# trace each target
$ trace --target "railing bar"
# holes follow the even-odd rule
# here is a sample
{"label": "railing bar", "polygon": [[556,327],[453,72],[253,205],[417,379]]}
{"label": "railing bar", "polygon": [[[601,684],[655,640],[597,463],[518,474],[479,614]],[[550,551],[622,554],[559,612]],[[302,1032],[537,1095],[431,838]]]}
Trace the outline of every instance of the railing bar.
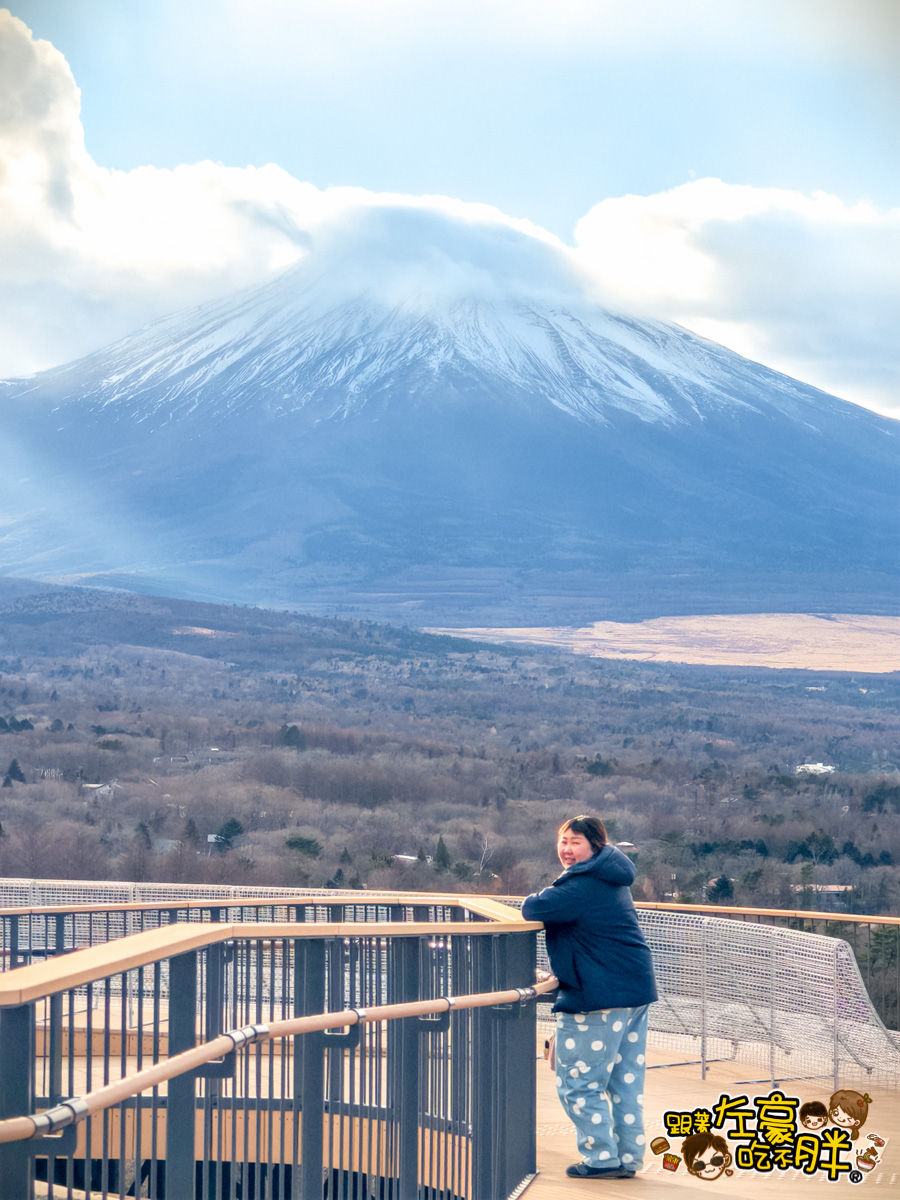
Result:
{"label": "railing bar", "polygon": [[[245,1178],[249,1157],[250,1122],[245,1112],[242,1124],[243,1134],[243,1152],[241,1158],[241,1191],[243,1192],[247,1183]],[[246,1008],[250,990],[247,984],[247,973],[249,969],[250,946],[242,947],[243,953],[243,960],[242,983],[243,988],[242,1003],[242,1015],[246,1021],[248,1015]],[[253,1060],[251,1054],[243,1055],[243,1089],[244,1095],[250,1095],[250,1085]]]}
{"label": "railing bar", "polygon": [[[144,995],[146,972],[143,966],[138,969],[137,976],[136,1027],[136,1069],[141,1070],[143,1066],[144,1032]],[[134,1154],[135,1196],[139,1196],[142,1189],[141,1184],[143,1169],[143,1112],[140,1097],[135,1097],[135,1150]]]}
{"label": "railing bar", "polygon": [[[119,1107],[119,1167],[118,1176],[120,1200],[124,1200],[125,1194],[125,1166],[127,1162],[127,1152],[126,1129],[129,1100],[126,1099]],[[119,1077],[125,1077],[127,1070],[128,1032],[126,990],[126,985],[129,980],[129,975],[122,976],[122,993],[120,999],[120,1062]]]}
{"label": "railing bar", "polygon": [[[284,1106],[280,1103],[277,1110],[278,1129],[275,1128],[276,1118],[272,1117],[269,1136],[269,1170],[275,1172],[275,1162],[281,1163],[284,1155]],[[284,938],[277,943],[277,954],[271,968],[272,992],[269,1002],[270,1021],[283,1020],[284,1014],[276,1009],[276,1003],[281,1003],[276,995],[276,981],[283,997],[284,988],[281,978],[284,961]],[[284,1100],[284,1059],[287,1053],[287,1042],[281,1042],[281,1055],[276,1064],[275,1059],[276,1044],[269,1045],[269,1055],[272,1095],[280,1100]],[[277,1200],[275,1193],[275,1181],[273,1176],[270,1185],[272,1200]],[[275,919],[275,908],[272,908],[272,919]],[[283,1175],[283,1171],[279,1170],[278,1175]],[[275,954],[275,945],[271,952]]]}
{"label": "railing bar", "polygon": [[[255,942],[254,974],[256,1005],[256,1014],[263,1015],[263,980],[264,954],[262,942]],[[264,1143],[264,1121],[262,1104],[258,1104],[256,1110],[256,1176],[258,1181],[260,1176],[261,1150]],[[263,1095],[263,1072],[262,1047],[256,1044],[253,1048],[255,1067],[256,1098],[261,1099]],[[253,999],[248,995],[248,1009]]]}
{"label": "railing bar", "polygon": [[[445,1195],[449,1198],[450,1178],[454,1130],[452,1104],[450,1093],[451,1053],[451,1039],[449,1023],[448,1028],[442,1036],[442,1044],[443,1052],[441,1062],[440,1091],[440,1101],[446,1129],[443,1152],[442,1189]],[[444,960],[439,994],[448,994],[450,990],[450,967],[452,955],[452,939],[447,938],[447,954]]]}
{"label": "railing bar", "polygon": [[[421,1054],[420,1063],[422,1082],[421,1090],[422,1102],[425,1112],[420,1115],[420,1122],[424,1116],[435,1116],[434,1069],[433,1064],[435,1039],[420,1037]],[[422,1158],[421,1169],[423,1177],[427,1166],[429,1180],[435,1181],[436,1152],[434,1124],[429,1124],[422,1140]],[[436,990],[435,982],[438,965],[436,954],[431,954],[427,972],[423,971],[423,977],[430,996],[441,993]],[[427,944],[421,944],[423,953]]]}
{"label": "railing bar", "polygon": [[[204,1081],[202,1100],[201,1159],[201,1196],[210,1196],[209,1178],[212,1155],[213,1129],[213,1111],[210,1102],[210,1090],[209,1081]],[[201,995],[206,996],[206,989],[201,989]]]}
{"label": "railing bar", "polygon": [[[85,1073],[87,1086],[92,1088],[93,1082],[92,1052],[93,1012],[93,984],[88,984],[86,991],[86,1032]],[[86,1120],[85,1141],[85,1168],[86,1182],[91,1176],[93,1132],[93,1123],[89,1116]]]}
{"label": "railing bar", "polygon": [[[359,1085],[360,1102],[372,1113],[366,1127],[361,1149],[367,1174],[371,1175],[373,1166],[373,1136],[377,1118],[373,1112],[372,1100],[374,1088],[374,1051],[376,1032],[376,1026],[362,1030],[362,1036],[359,1068],[360,1072]],[[371,939],[366,938],[361,941],[360,952],[360,968],[363,985],[363,1005],[369,1005],[371,1001],[372,975],[373,967],[377,968],[377,961],[374,956]]]}
{"label": "railing bar", "polygon": [[[279,1082],[279,1093],[281,1101],[278,1137],[279,1185],[280,1200],[287,1200],[286,1195],[286,1140],[288,1116],[284,1103],[289,1094],[287,1085],[288,1073],[288,1056],[289,1044],[286,1039],[282,1044],[280,1061]],[[282,1020],[286,1016],[285,1001],[289,987],[287,973],[289,958],[289,945],[282,941],[279,975],[281,999],[279,1015]],[[279,1200],[275,1192],[273,1184],[273,1200]]]}
{"label": "railing bar", "polygon": [[[230,1098],[231,1120],[230,1140],[231,1146],[230,1161],[232,1165],[230,1173],[230,1200],[236,1200],[238,1183],[236,1165],[238,1161],[238,1143],[237,1122],[238,1107],[237,1088]],[[245,1064],[241,1064],[241,1074]]]}
{"label": "railing bar", "polygon": [[[48,1018],[48,999],[44,997],[39,1010],[36,1004],[35,1009],[36,1029],[42,1029],[43,1045],[42,1053],[40,1057],[40,1065],[36,1073],[36,1084],[39,1078],[40,1086],[40,1094],[49,1097],[51,1089],[50,1078],[50,1043],[52,1036],[51,1022]],[[38,1012],[42,1014],[38,1020]]]}
{"label": "railing bar", "polygon": [[[354,1129],[350,1115],[353,1109],[355,1093],[354,1080],[356,1065],[356,1049],[348,1051],[342,1050],[338,1052],[337,1057],[340,1064],[340,1146],[342,1152],[345,1141],[344,1131],[345,1127],[348,1152],[346,1167],[348,1177],[355,1172],[358,1182],[359,1172],[358,1144],[359,1128]],[[362,1000],[357,983],[356,969],[358,954],[358,946],[352,941],[347,947],[346,968],[348,983],[348,991],[347,1002],[348,1006],[361,1005]],[[355,1156],[357,1161],[356,1172],[352,1170]],[[342,919],[346,919],[346,912],[342,912]]]}
{"label": "railing bar", "polygon": [[[360,1092],[361,1102],[368,1107],[372,1114],[366,1127],[365,1136],[365,1161],[367,1174],[372,1175],[375,1156],[376,1134],[379,1127],[379,1120],[373,1105],[376,1061],[380,1065],[380,1057],[376,1058],[378,1045],[379,1024],[363,1030],[364,1053],[361,1058],[360,1067]],[[361,954],[361,968],[364,987],[364,1004],[370,1004],[372,996],[372,989],[375,984],[374,972],[378,970],[379,958],[371,939],[367,938],[362,941]]]}
{"label": "railing bar", "polygon": [[134,1196],[140,1196],[142,1189],[143,1167],[143,1110],[140,1097],[135,1097],[133,1106],[134,1112],[134,1123],[135,1127],[133,1164],[134,1178]]}
{"label": "railing bar", "polygon": [[[152,1200],[157,1200],[159,1167],[158,1150],[158,1131],[160,1106],[158,1086],[151,1089],[150,1170],[151,1185],[149,1190]],[[160,1039],[160,1024],[161,962],[153,965],[152,1033],[152,1060],[154,1064],[159,1061]]]}
{"label": "railing bar", "polygon": [[[452,1163],[453,1113],[450,1093],[451,1051],[450,1030],[449,1025],[446,1033],[442,1035],[443,1052],[441,1062],[440,1096],[441,1108],[445,1118],[446,1138],[444,1144],[444,1158],[442,1174],[442,1191],[449,1197],[451,1167]],[[441,992],[449,991],[449,978],[445,978]]]}
{"label": "railing bar", "polygon": [[[233,957],[232,980],[233,986],[232,1007],[233,1017],[236,1023],[240,1023],[245,1015],[242,1008],[245,991],[244,978],[248,948],[243,944],[233,946]],[[239,1162],[238,1143],[239,1092],[247,1093],[250,1064],[249,1055],[242,1055],[240,1063],[240,1088],[235,1084],[233,1095],[232,1164]],[[244,1183],[243,1178],[244,1168],[242,1164],[239,1172],[232,1168],[232,1197],[236,1199],[239,1188],[243,1191]],[[246,1138],[248,1130],[246,1113],[240,1127],[242,1138]]]}
{"label": "railing bar", "polygon": [[[377,1177],[385,1178],[389,1175],[387,1166],[389,1139],[392,1135],[390,1114],[387,1110],[386,1099],[386,1089],[388,1073],[387,1050],[387,1024],[381,1021],[378,1026],[378,1053],[376,1061],[375,1093],[378,1112],[384,1112],[383,1135],[380,1127],[376,1148]],[[388,945],[379,944],[376,949],[376,957],[379,964],[378,971],[379,980],[385,974],[390,972],[390,950]]]}
{"label": "railing bar", "polygon": [[[276,1018],[274,1006],[275,1002],[275,977],[280,943],[271,943],[269,969],[270,985],[269,1010],[269,1022],[273,1023]],[[269,1181],[269,1191],[272,1187],[271,1173],[273,1169],[274,1157],[274,1132],[275,1118],[274,1111],[270,1109],[267,1132],[267,1152],[270,1176]],[[275,1044],[268,1046],[269,1052],[268,1058],[269,1094],[270,1101],[275,1099]]]}

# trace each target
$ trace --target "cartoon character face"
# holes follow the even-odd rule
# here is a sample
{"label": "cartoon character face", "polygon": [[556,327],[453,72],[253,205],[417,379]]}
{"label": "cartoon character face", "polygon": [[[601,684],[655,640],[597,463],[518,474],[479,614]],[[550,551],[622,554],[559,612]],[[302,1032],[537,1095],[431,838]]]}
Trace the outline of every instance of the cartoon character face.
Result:
{"label": "cartoon character face", "polygon": [[717,1179],[732,1164],[732,1156],[723,1137],[707,1133],[692,1135],[685,1140],[682,1150],[688,1171],[700,1179],[709,1181]]}
{"label": "cartoon character face", "polygon": [[856,1127],[861,1123],[859,1119],[846,1112],[838,1106],[831,1110],[829,1115],[832,1123],[846,1129],[852,1129]]}
{"label": "cartoon character face", "polygon": [[807,1129],[816,1130],[825,1126],[828,1121],[828,1111],[823,1103],[819,1101],[809,1101],[800,1108],[799,1116],[801,1124]]}
{"label": "cartoon character face", "polygon": [[708,1153],[702,1158],[695,1159],[690,1168],[691,1172],[702,1179],[711,1180],[718,1178],[727,1166],[731,1160],[731,1155],[713,1151],[712,1153]]}
{"label": "cartoon character face", "polygon": [[868,1112],[872,1099],[866,1092],[862,1094],[854,1090],[844,1089],[836,1092],[832,1095],[828,1103],[829,1118],[833,1124],[850,1131],[852,1140],[856,1140],[858,1136],[858,1130],[867,1120]]}

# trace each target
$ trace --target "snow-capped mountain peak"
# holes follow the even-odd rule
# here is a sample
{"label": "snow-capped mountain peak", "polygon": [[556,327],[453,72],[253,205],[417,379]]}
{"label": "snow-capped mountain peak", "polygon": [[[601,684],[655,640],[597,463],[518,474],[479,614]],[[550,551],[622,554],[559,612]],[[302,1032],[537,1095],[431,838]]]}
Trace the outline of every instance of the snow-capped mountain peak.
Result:
{"label": "snow-capped mountain peak", "polygon": [[413,602],[421,619],[444,624],[541,623],[539,614],[584,623],[615,611],[658,615],[715,594],[717,611],[771,609],[776,577],[787,606],[836,611],[835,592],[856,597],[864,576],[868,595],[897,595],[898,423],[819,392],[674,326],[609,311],[596,302],[564,247],[500,223],[494,228],[417,210],[398,231],[396,211],[370,212],[338,238],[332,228],[298,262],[261,287],[175,314],[75,363],[2,387],[0,426],[22,469],[0,477],[4,532],[0,570],[84,578],[209,598],[350,608],[398,617]]}
{"label": "snow-capped mountain peak", "polygon": [[72,380],[89,375],[92,383],[79,394],[93,406],[114,406],[119,417],[140,421],[189,415],[201,406],[213,420],[252,404],[280,414],[315,406],[317,419],[350,413],[381,397],[466,386],[466,379],[491,380],[491,388],[551,404],[579,421],[605,425],[619,412],[649,423],[692,424],[715,410],[767,406],[816,408],[834,401],[677,327],[612,312],[591,301],[588,283],[565,248],[502,225],[493,230],[474,224],[467,230],[441,213],[419,210],[406,213],[401,237],[396,210],[375,208],[339,237],[332,229],[296,263],[266,285],[168,317],[71,366],[47,374],[68,391]]}

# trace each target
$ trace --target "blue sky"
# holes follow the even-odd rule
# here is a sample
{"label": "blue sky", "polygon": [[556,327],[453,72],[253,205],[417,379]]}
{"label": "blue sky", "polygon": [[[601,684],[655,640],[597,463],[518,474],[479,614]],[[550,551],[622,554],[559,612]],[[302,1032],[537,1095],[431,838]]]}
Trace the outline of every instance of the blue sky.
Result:
{"label": "blue sky", "polygon": [[[8,116],[0,119],[0,146],[22,169],[0,184],[0,215],[17,238],[13,266],[0,269],[0,374],[28,371],[68,358],[168,310],[259,279],[299,253],[298,243],[262,229],[275,209],[303,227],[313,200],[319,219],[335,197],[446,197],[533,222],[579,253],[597,274],[605,296],[689,327],[855,401],[900,414],[895,324],[900,311],[900,5],[894,0],[396,0],[65,0],[20,0],[10,12],[51,48],[39,48],[11,18],[0,24],[0,52],[17,72],[0,71]],[[23,216],[37,157],[42,181],[77,197],[64,227],[55,200],[42,214]],[[256,214],[238,229],[223,217],[218,242],[211,236],[224,193]],[[187,213],[179,237],[177,209]]]}

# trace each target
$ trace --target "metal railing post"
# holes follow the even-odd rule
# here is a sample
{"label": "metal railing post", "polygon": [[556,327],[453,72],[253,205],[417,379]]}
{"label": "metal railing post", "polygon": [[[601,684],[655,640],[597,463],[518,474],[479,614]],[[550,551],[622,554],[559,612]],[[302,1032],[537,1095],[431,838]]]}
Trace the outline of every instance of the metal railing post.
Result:
{"label": "metal railing post", "polygon": [[[404,1017],[399,1022],[396,1105],[398,1128],[398,1154],[399,1200],[416,1200],[419,1193],[418,1182],[419,1102],[419,1023],[417,1017]],[[399,1002],[419,1000],[420,976],[419,940],[415,938],[400,938],[397,950],[399,961]]]}
{"label": "metal railing post", "polygon": [[[25,1115],[34,1111],[34,1005],[23,1005],[0,1010],[0,1119]],[[0,1145],[0,1187],[3,1200],[31,1200],[34,1185],[32,1147],[25,1141]]]}
{"label": "metal railing post", "polygon": [[[55,920],[55,928],[54,949],[55,955],[60,955],[66,951],[65,940],[65,914],[57,914]],[[74,932],[74,914],[73,916],[73,934]],[[48,955],[49,953],[49,943],[48,945]]]}
{"label": "metal railing post", "polygon": [[[492,1143],[494,1058],[493,1051],[495,1016],[489,1009],[479,1008],[472,1013],[471,1111],[472,1165],[472,1200],[498,1200],[492,1193]],[[496,938],[492,935],[482,935],[473,938],[473,992],[480,993],[493,991],[493,955]]]}
{"label": "metal railing post", "polygon": [[19,919],[18,915],[12,915],[9,919],[9,969],[14,969],[21,965],[19,951]]}
{"label": "metal railing post", "polygon": [[57,1104],[63,1098],[62,1087],[62,1072],[63,1056],[62,1052],[63,1032],[63,997],[61,993],[56,993],[50,996],[49,1009],[48,1083],[48,1102],[51,1107]]}
{"label": "metal railing post", "polygon": [[[318,1032],[294,1037],[295,1093],[299,1097],[301,1114],[300,1159],[300,1196],[305,1200],[315,1200],[323,1195],[323,1126],[325,1069],[323,1035]],[[324,939],[311,939],[298,939],[295,944],[294,1008],[295,1016],[309,1015],[325,1011],[325,980],[326,960]]]}
{"label": "metal railing post", "polygon": [[[517,1006],[501,1024],[505,1059],[503,1075],[497,1081],[499,1116],[504,1123],[506,1172],[504,1194],[509,1195],[536,1171],[536,1007],[534,1003]],[[503,957],[504,974],[496,981],[499,990],[526,985],[533,979],[537,948],[537,935],[532,932],[499,935],[505,950]]]}
{"label": "metal railing post", "polygon": [[[166,1153],[165,1176],[166,1200],[193,1200],[195,1193],[195,1075],[191,1073],[169,1080],[166,1107]],[[196,1042],[197,990],[197,953],[192,951],[171,958],[169,965],[169,1031],[168,1052],[170,1057],[194,1046]]]}

